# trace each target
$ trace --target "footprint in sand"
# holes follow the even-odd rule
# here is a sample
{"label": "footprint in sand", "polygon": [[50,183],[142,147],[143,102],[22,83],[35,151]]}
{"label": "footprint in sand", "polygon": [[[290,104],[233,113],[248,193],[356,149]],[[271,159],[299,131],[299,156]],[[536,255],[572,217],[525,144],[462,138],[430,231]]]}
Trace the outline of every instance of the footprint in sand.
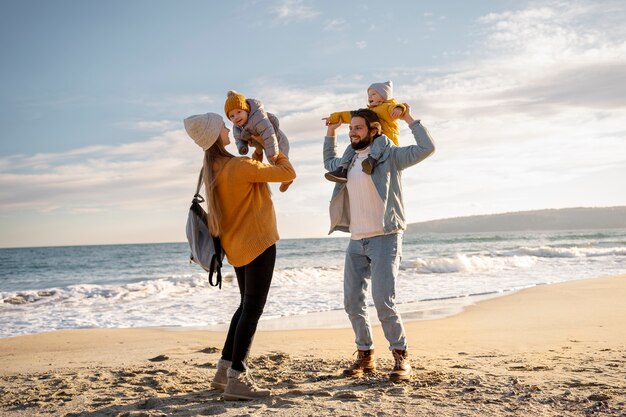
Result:
{"label": "footprint in sand", "polygon": [[520,365],[515,365],[517,366],[512,366],[508,368],[511,371],[549,371],[554,369],[552,368],[547,366],[539,365],[541,366]]}
{"label": "footprint in sand", "polygon": [[401,396],[407,394],[408,390],[404,387],[397,387],[386,390],[386,392],[388,395],[397,396]]}
{"label": "footprint in sand", "polygon": [[216,364],[212,362],[206,362],[206,363],[195,365],[196,367],[201,368],[216,368]]}
{"label": "footprint in sand", "polygon": [[333,397],[339,399],[361,400],[361,394],[351,391],[340,391],[336,393],[335,393]]}
{"label": "footprint in sand", "polygon": [[169,360],[169,357],[165,355],[162,354],[152,358],[148,359],[149,361],[154,362],[160,362],[164,361]]}
{"label": "footprint in sand", "polygon": [[147,409],[155,409],[161,406],[163,401],[158,398],[154,397],[147,399],[138,405],[138,408],[146,410]]}
{"label": "footprint in sand", "polygon": [[609,395],[602,393],[596,393],[586,397],[591,401],[607,401],[611,398]]}
{"label": "footprint in sand", "polygon": [[208,347],[199,351],[199,353],[212,354],[221,352],[219,351],[221,350],[215,347]]}
{"label": "footprint in sand", "polygon": [[115,401],[115,399],[111,397],[103,397],[101,398],[94,398],[92,401],[93,406],[100,406],[109,404]]}
{"label": "footprint in sand", "polygon": [[211,415],[218,415],[227,412],[227,408],[222,405],[217,405],[206,408],[202,411],[201,411],[200,415],[206,416]]}
{"label": "footprint in sand", "polygon": [[144,371],[145,374],[154,375],[161,375],[159,374],[168,375],[173,375],[177,374],[175,372],[171,372],[167,370],[163,369],[156,369],[152,370],[148,370]]}
{"label": "footprint in sand", "polygon": [[122,412],[118,413],[115,417],[154,417],[150,413],[138,411],[128,411],[126,412]]}

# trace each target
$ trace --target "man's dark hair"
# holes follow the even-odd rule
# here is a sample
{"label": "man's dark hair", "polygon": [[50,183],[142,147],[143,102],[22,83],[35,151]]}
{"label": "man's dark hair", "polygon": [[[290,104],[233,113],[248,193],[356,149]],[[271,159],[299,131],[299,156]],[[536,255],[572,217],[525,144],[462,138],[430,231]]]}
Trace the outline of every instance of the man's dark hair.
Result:
{"label": "man's dark hair", "polygon": [[377,133],[373,137],[376,138],[381,135],[380,123],[380,119],[378,115],[372,110],[367,108],[363,108],[351,112],[351,117],[362,117],[365,121],[369,132],[373,129],[377,130]]}

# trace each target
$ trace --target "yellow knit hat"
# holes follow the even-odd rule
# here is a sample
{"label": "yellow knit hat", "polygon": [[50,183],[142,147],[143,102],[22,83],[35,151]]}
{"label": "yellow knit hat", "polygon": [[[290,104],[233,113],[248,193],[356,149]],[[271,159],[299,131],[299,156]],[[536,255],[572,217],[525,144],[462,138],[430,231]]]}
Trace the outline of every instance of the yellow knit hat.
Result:
{"label": "yellow knit hat", "polygon": [[241,109],[249,112],[250,108],[247,102],[245,96],[233,90],[229,90],[227,94],[227,98],[224,105],[224,110],[228,119],[228,113],[232,110],[237,109]]}

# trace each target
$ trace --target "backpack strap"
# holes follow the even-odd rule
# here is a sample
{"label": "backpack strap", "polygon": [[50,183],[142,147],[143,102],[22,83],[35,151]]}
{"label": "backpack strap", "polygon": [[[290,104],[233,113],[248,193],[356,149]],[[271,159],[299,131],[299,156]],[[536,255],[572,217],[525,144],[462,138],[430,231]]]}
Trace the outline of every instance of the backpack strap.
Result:
{"label": "backpack strap", "polygon": [[203,166],[200,171],[198,180],[195,195],[194,193],[194,198],[198,198],[199,197],[201,198],[200,194],[200,190],[203,180]]}
{"label": "backpack strap", "polygon": [[[209,282],[210,286],[219,286],[220,290],[222,287],[222,276],[221,271],[223,255],[222,256],[223,250],[219,236],[211,236],[215,251],[210,261]],[[203,168],[201,168],[199,175],[196,191],[194,195],[194,201],[203,202],[204,198],[200,194],[200,190],[203,180]],[[213,280],[213,275],[216,274],[216,280],[214,284]]]}
{"label": "backpack strap", "polygon": [[[210,262],[209,281],[210,286],[219,286],[220,290],[222,287],[222,276],[221,272],[222,262],[222,248],[220,238],[212,236],[215,252]],[[217,282],[213,283],[213,274],[216,273],[216,281]]]}

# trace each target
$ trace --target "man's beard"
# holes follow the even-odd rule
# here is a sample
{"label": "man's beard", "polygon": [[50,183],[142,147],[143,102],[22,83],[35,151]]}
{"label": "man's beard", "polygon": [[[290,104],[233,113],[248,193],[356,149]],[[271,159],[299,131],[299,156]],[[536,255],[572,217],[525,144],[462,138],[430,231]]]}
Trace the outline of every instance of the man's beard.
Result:
{"label": "man's beard", "polygon": [[357,142],[356,143],[351,141],[351,145],[354,150],[360,150],[365,148],[371,144],[372,142],[372,136],[373,135],[369,134],[367,136],[361,139]]}

